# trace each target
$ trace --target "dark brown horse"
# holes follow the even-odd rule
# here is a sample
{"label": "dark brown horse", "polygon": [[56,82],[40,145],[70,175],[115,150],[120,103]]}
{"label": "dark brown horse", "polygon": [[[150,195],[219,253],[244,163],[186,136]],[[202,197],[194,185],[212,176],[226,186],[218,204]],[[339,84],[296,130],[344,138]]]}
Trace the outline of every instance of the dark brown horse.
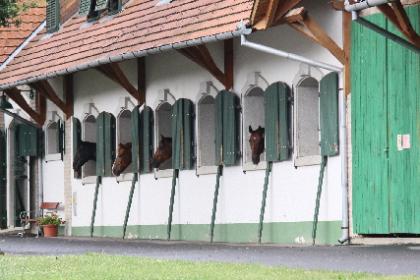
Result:
{"label": "dark brown horse", "polygon": [[249,141],[252,153],[252,161],[255,165],[259,163],[261,154],[264,152],[265,147],[264,140],[264,136],[265,130],[264,128],[260,126],[255,130],[252,129],[251,125],[249,126],[249,130],[250,136]]}
{"label": "dark brown horse", "polygon": [[96,161],[96,143],[81,141],[79,146],[76,152],[73,162],[73,170],[78,173],[79,173],[81,168],[87,161],[91,160]]}
{"label": "dark brown horse", "polygon": [[161,137],[157,149],[154,154],[152,159],[151,164],[153,168],[159,168],[160,165],[164,162],[168,160],[172,157],[172,138],[170,137],[165,137],[162,135],[159,137]]}
{"label": "dark brown horse", "polygon": [[132,145],[131,143],[124,144],[120,143],[117,150],[117,155],[112,167],[112,171],[113,175],[118,176],[129,166],[132,161],[132,153],[131,149]]}

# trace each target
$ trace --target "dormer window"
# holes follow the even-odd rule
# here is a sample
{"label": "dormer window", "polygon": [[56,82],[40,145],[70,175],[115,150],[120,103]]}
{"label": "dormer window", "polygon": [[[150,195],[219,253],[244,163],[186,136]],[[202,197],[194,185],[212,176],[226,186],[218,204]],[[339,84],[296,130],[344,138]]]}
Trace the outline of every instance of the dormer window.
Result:
{"label": "dormer window", "polygon": [[96,20],[100,15],[102,11],[107,10],[109,14],[114,14],[120,11],[122,7],[122,3],[121,0],[81,0],[80,3],[80,7],[79,14],[82,15],[87,15],[88,20]]}
{"label": "dormer window", "polygon": [[46,29],[48,33],[52,33],[58,30],[59,29],[60,21],[60,4],[59,0],[48,0],[47,2],[46,15]]}

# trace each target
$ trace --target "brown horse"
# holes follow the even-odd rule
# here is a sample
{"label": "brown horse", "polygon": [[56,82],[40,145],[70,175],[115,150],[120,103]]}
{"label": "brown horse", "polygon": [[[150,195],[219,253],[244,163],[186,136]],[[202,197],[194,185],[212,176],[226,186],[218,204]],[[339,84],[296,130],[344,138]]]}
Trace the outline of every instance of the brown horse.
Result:
{"label": "brown horse", "polygon": [[112,171],[113,175],[118,176],[129,166],[132,161],[132,153],[131,149],[132,145],[131,143],[124,144],[120,143],[117,150],[117,155],[112,167]]}
{"label": "brown horse", "polygon": [[265,130],[264,128],[260,126],[255,130],[252,129],[251,125],[249,126],[249,130],[250,136],[249,141],[252,153],[252,161],[255,165],[259,163],[261,154],[263,153],[265,148],[264,145],[264,136]]}
{"label": "brown horse", "polygon": [[76,152],[73,162],[73,170],[77,173],[79,173],[81,168],[84,164],[90,160],[96,161],[96,143],[81,141],[79,146]]}
{"label": "brown horse", "polygon": [[151,166],[154,168],[159,168],[160,165],[164,162],[168,160],[172,157],[172,138],[170,137],[164,137],[162,134],[161,136],[158,147],[153,156],[153,158],[151,162]]}

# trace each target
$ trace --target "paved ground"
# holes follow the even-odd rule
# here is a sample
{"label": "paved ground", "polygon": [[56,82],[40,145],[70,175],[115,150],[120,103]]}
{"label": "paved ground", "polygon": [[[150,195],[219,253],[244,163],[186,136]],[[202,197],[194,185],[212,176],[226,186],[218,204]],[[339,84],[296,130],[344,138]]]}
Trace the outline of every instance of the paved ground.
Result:
{"label": "paved ground", "polygon": [[243,245],[232,245],[220,244],[130,240],[104,239],[60,238],[51,239],[43,238],[25,238],[0,236],[0,249],[7,254],[42,255],[82,254],[89,252],[123,255],[152,257],[153,258],[201,261],[213,261],[243,263],[256,263],[268,265],[298,268],[361,272],[369,272],[385,274],[413,274],[420,275],[420,245],[388,246],[345,246],[323,247],[299,247]]}

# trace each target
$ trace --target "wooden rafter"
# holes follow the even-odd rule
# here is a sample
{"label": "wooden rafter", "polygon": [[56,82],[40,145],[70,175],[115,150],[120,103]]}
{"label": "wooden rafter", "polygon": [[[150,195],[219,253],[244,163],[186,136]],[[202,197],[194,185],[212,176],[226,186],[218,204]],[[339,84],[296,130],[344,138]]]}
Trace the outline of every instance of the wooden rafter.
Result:
{"label": "wooden rafter", "polygon": [[142,57],[137,59],[137,63],[138,83],[138,90],[139,94],[138,105],[142,105],[145,101],[146,97],[146,70],[145,57]]}
{"label": "wooden rafter", "polygon": [[305,36],[327,49],[330,53],[334,55],[343,65],[347,63],[347,58],[343,49],[338,46],[338,45],[324,30],[315,20],[311,18],[305,9],[301,7],[302,8],[297,8],[290,11],[282,18],[280,19],[278,23],[287,23],[293,28],[301,33]]}
{"label": "wooden rafter", "polygon": [[141,100],[141,96],[138,90],[133,86],[117,63],[109,63],[111,64],[107,64],[99,66],[96,69],[110,79],[121,86],[131,95],[137,100]]}
{"label": "wooden rafter", "polygon": [[52,102],[63,112],[67,115],[69,115],[66,103],[61,100],[58,96],[55,91],[52,87],[47,80],[40,80],[42,81],[38,81],[31,84],[29,85],[33,88],[41,95],[48,99]]}
{"label": "wooden rafter", "polygon": [[420,48],[420,37],[413,28],[407,15],[400,1],[396,1],[389,4],[385,4],[378,6],[378,9],[394,24],[407,39],[417,47]]}
{"label": "wooden rafter", "polygon": [[[40,112],[35,111],[26,101],[24,97],[22,95],[20,90],[15,87],[3,91],[23,110],[41,127],[44,123],[45,119],[45,115],[42,111]],[[43,104],[37,102],[37,107],[39,107],[39,109],[44,110],[43,108]]]}
{"label": "wooden rafter", "polygon": [[65,76],[64,75],[63,85],[63,89],[64,97],[66,105],[66,119],[71,118],[69,117],[73,116],[74,110],[74,99],[73,74],[69,74]]}
{"label": "wooden rafter", "polygon": [[233,40],[231,39],[225,41],[224,50],[224,72],[221,70],[219,68],[213,59],[209,51],[205,45],[200,45],[181,49],[177,50],[183,55],[211,73],[217,80],[225,86],[225,89],[231,89],[233,86]]}
{"label": "wooden rafter", "polygon": [[277,0],[268,0],[263,6],[263,1],[259,1],[255,5],[254,9],[266,9],[263,11],[256,11],[252,14],[263,14],[263,16],[258,19],[254,17],[253,28],[259,30],[264,30],[272,26],[282,18],[288,11],[301,2],[301,0],[285,0],[281,1]]}
{"label": "wooden rafter", "polygon": [[43,123],[45,123],[46,118],[47,106],[46,97],[38,93],[36,95],[36,109],[40,117],[40,121]]}

